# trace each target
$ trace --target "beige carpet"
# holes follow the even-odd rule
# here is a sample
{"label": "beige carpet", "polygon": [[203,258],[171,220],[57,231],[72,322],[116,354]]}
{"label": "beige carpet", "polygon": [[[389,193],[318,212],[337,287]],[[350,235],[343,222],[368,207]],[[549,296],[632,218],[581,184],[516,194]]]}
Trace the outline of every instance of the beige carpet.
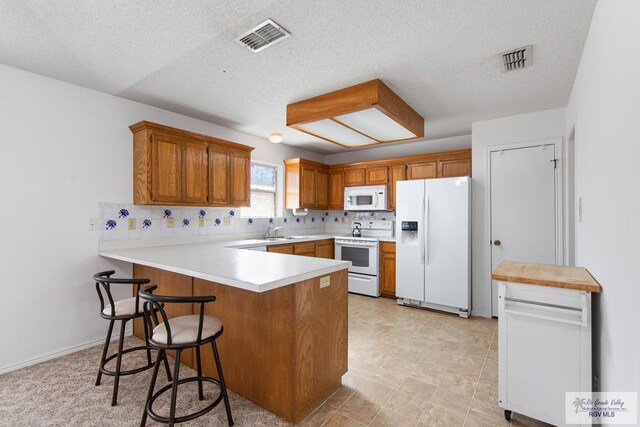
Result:
{"label": "beige carpet", "polygon": [[[96,387],[95,382],[102,346],[98,346],[86,350],[0,376],[0,426],[138,426],[140,422],[152,370],[130,376],[121,377],[119,391],[118,406],[110,407],[114,377],[104,376],[101,385]],[[236,426],[289,426],[284,420],[234,393],[229,391],[233,416]],[[205,399],[202,403],[197,397],[197,382],[179,385],[177,408],[178,415],[192,412],[207,405],[218,392],[216,385],[205,383]],[[215,409],[202,417],[184,424],[190,426],[228,426],[223,402]],[[124,369],[143,365],[147,362],[144,352],[132,352],[123,357]],[[158,400],[154,408],[160,415],[168,415],[170,391]],[[194,371],[182,364],[179,378],[196,375]],[[166,373],[161,369],[156,390],[166,383]],[[139,345],[142,341],[130,336],[126,341],[126,347]],[[146,425],[160,425],[149,418]],[[115,365],[115,359],[108,366],[111,370]],[[115,351],[115,343],[111,343],[111,350]]]}

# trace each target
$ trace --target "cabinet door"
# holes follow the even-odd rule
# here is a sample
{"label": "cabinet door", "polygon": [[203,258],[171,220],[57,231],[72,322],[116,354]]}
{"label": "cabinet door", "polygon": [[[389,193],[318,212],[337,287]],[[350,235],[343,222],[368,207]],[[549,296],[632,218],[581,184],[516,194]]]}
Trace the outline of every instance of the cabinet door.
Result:
{"label": "cabinet door", "polygon": [[407,170],[407,179],[411,180],[416,179],[425,179],[436,178],[437,174],[437,168],[436,163],[434,160],[433,162],[415,163],[408,165]]}
{"label": "cabinet door", "polygon": [[343,209],[344,205],[344,171],[340,171],[338,172],[332,172],[330,176],[330,188],[329,197],[330,195],[329,208],[332,209]]}
{"label": "cabinet door", "polygon": [[345,171],[345,186],[362,186],[366,185],[366,168],[352,168]]}
{"label": "cabinet door", "polygon": [[151,199],[155,202],[180,202],[182,197],[181,193],[182,163],[182,143],[174,138],[160,133],[155,133],[151,136],[152,152],[152,190]]}
{"label": "cabinet door", "polygon": [[230,183],[229,179],[230,175],[230,159],[229,152],[227,148],[214,145],[209,145],[209,203],[214,205],[223,206],[230,205]]}
{"label": "cabinet door", "polygon": [[317,205],[317,193],[316,189],[317,185],[317,172],[315,169],[301,166],[300,181],[300,208],[315,208]]}
{"label": "cabinet door", "polygon": [[375,167],[370,167],[366,169],[366,185],[382,185],[387,184],[388,180],[388,166],[377,166]]}
{"label": "cabinet door", "polygon": [[438,161],[437,168],[437,177],[452,177],[467,176],[471,176],[471,159],[456,159],[444,160]]}
{"label": "cabinet door", "polygon": [[395,243],[385,242],[381,242],[381,254],[380,272],[381,282],[380,291],[385,296],[395,298],[396,286],[396,262]]}
{"label": "cabinet door", "polygon": [[319,258],[331,259],[335,259],[334,252],[334,240],[330,239],[328,240],[316,241],[315,252],[315,256]]}
{"label": "cabinet door", "polygon": [[328,171],[324,170],[318,170],[316,177],[316,201],[318,209],[328,209],[329,201],[329,175]]}
{"label": "cabinet door", "polygon": [[235,207],[246,207],[250,206],[250,154],[244,151],[232,149],[230,149],[230,176],[227,178],[230,179],[230,204]]}
{"label": "cabinet door", "polygon": [[267,249],[268,252],[287,254],[289,254],[293,255],[294,253],[294,248],[293,244],[284,244],[282,245],[276,245],[268,246]]}
{"label": "cabinet door", "polygon": [[315,242],[304,242],[306,243],[302,243],[294,244],[294,254],[296,255],[314,257],[315,255]]}
{"label": "cabinet door", "polygon": [[202,205],[207,203],[208,193],[208,176],[207,153],[207,147],[205,143],[187,141],[183,143],[182,150],[182,202],[187,203],[198,204]]}
{"label": "cabinet door", "polygon": [[396,182],[406,179],[406,165],[394,165],[390,167],[390,176],[388,194],[388,200],[389,208],[394,209],[396,206]]}

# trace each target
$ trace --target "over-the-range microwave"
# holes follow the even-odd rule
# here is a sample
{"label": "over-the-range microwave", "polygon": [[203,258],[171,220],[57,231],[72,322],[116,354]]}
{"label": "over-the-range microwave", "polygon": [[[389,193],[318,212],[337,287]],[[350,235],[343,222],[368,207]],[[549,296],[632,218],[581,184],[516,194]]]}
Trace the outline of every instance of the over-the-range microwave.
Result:
{"label": "over-the-range microwave", "polygon": [[344,199],[344,209],[348,211],[366,211],[387,210],[387,189],[386,185],[381,185],[379,186],[372,186],[350,187],[345,188]]}

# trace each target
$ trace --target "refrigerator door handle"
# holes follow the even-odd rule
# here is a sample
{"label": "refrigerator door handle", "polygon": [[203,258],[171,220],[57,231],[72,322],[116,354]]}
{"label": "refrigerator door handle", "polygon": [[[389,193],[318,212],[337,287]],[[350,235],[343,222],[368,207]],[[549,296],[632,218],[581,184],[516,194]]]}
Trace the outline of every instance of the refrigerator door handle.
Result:
{"label": "refrigerator door handle", "polygon": [[427,194],[424,199],[423,208],[424,212],[423,215],[423,219],[424,223],[423,226],[424,246],[423,244],[424,250],[424,259],[425,265],[429,264],[429,236],[428,232],[429,222],[429,198]]}

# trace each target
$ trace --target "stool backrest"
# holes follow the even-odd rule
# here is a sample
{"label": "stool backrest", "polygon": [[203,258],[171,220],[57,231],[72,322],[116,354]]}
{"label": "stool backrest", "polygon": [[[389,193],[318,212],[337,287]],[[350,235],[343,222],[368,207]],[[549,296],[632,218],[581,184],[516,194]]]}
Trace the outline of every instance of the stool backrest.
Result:
{"label": "stool backrest", "polygon": [[[168,296],[153,294],[152,293],[157,287],[157,285],[151,285],[139,291],[140,297],[144,300],[143,309],[145,322],[147,322],[148,330],[153,331],[155,327],[164,322],[167,334],[167,345],[172,346],[170,323],[165,311],[163,305],[169,303],[182,303],[191,304],[200,303],[198,333],[196,342],[200,344],[202,337],[202,332],[204,317],[204,304],[217,300],[215,296]],[[162,323],[158,317],[157,313],[160,313]]]}
{"label": "stool backrest", "polygon": [[102,315],[105,308],[105,300],[103,293],[105,294],[110,306],[110,316],[115,318],[115,304],[111,292],[111,284],[123,284],[136,285],[135,294],[136,301],[135,302],[135,316],[139,315],[139,296],[140,286],[149,283],[150,279],[122,278],[114,278],[110,277],[116,272],[112,270],[97,273],[92,277],[96,281],[95,285],[100,301],[100,312]]}

